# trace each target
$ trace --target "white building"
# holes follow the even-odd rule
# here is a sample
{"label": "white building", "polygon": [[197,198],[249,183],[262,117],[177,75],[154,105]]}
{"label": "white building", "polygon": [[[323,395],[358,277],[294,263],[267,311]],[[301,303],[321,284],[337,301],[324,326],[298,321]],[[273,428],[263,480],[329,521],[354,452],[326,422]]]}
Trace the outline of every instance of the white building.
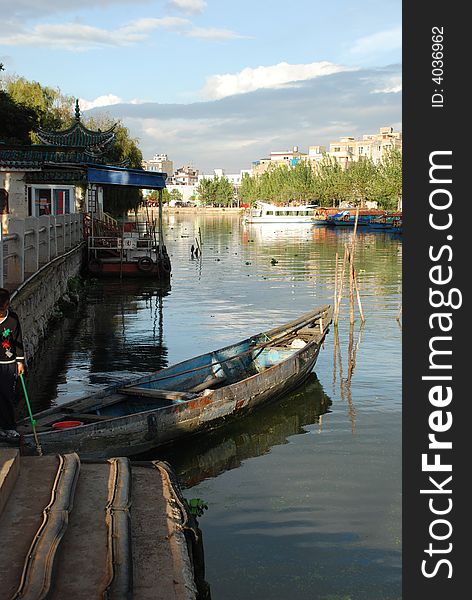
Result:
{"label": "white building", "polygon": [[167,174],[167,181],[172,177],[173,173],[173,161],[169,160],[168,155],[166,154],[155,154],[151,160],[143,160],[143,167],[145,170],[163,173]]}
{"label": "white building", "polygon": [[395,148],[402,151],[402,132],[394,132],[393,127],[382,127],[377,134],[364,134],[360,140],[353,137],[342,137],[339,141],[331,142],[328,155],[334,158],[343,166],[347,166],[349,163],[358,161],[363,158],[369,158],[376,164],[382,161],[383,157],[391,150]]}

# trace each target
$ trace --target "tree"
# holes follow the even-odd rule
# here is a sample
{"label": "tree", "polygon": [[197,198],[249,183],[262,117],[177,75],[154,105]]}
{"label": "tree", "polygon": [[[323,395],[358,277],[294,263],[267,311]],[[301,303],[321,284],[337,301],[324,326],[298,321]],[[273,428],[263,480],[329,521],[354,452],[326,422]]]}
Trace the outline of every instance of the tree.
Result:
{"label": "tree", "polygon": [[183,199],[183,194],[178,190],[174,188],[170,193],[169,196],[169,200],[175,202],[181,202]]}
{"label": "tree", "polygon": [[0,139],[15,144],[21,144],[30,143],[30,133],[36,125],[38,117],[34,110],[25,106],[17,104],[7,92],[0,91]]}
{"label": "tree", "polygon": [[348,189],[348,199],[355,205],[359,204],[363,209],[367,200],[375,199],[375,194],[373,193],[372,184],[376,177],[377,170],[372,160],[366,157],[350,164],[345,171]]}
{"label": "tree", "polygon": [[380,164],[378,165],[376,177],[372,184],[372,191],[378,199],[381,207],[387,210],[400,210],[402,198],[402,153],[397,149],[393,147],[385,156]]}
{"label": "tree", "polygon": [[323,206],[330,206],[334,207],[342,201],[347,199],[349,194],[347,178],[343,169],[336,159],[329,157],[324,157],[319,166],[317,175],[318,185],[318,195]]}
{"label": "tree", "polygon": [[[115,142],[106,154],[106,160],[111,163],[119,164],[126,160],[129,168],[142,169],[142,163],[143,157],[138,145],[138,140],[130,137],[129,131],[119,120],[114,130],[115,134]],[[119,216],[126,213],[130,210],[136,210],[138,205],[142,203],[142,192],[139,188],[103,185],[104,193],[104,210],[115,216]],[[83,123],[90,129],[97,130],[106,130],[113,126],[114,122],[108,115],[100,114],[86,118]]]}
{"label": "tree", "polygon": [[216,191],[215,180],[213,179],[203,177],[199,183],[196,191],[202,204],[205,205],[214,204],[216,200]]}
{"label": "tree", "polygon": [[40,141],[34,133],[34,129],[38,127],[51,130],[59,130],[64,129],[71,125],[73,119],[74,97],[63,95],[58,88],[53,88],[46,86],[42,86],[39,82],[33,81],[29,81],[24,78],[11,77],[6,80],[6,90],[15,103],[26,108],[33,110],[36,116],[36,121],[30,135],[33,142],[37,143]]}
{"label": "tree", "polygon": [[217,203],[222,206],[230,206],[234,203],[235,196],[234,187],[225,176],[217,180],[216,191],[215,189]]}

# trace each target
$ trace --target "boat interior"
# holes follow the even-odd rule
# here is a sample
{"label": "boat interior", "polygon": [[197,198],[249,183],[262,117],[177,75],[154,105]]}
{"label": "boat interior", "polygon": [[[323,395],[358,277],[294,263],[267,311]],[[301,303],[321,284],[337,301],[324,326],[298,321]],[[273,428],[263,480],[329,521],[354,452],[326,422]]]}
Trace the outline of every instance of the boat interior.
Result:
{"label": "boat interior", "polygon": [[[40,432],[53,431],[58,422],[77,421],[84,425],[142,412],[159,409],[186,402],[218,388],[230,385],[257,374],[289,358],[309,343],[323,339],[323,324],[322,317],[288,329],[273,330],[270,334],[264,333],[229,347],[182,362],[148,376],[142,377],[128,385],[110,388],[100,393],[73,401],[65,405],[54,407],[36,415],[36,430]],[[17,427],[20,432],[29,433],[31,429],[29,420],[25,420]]]}

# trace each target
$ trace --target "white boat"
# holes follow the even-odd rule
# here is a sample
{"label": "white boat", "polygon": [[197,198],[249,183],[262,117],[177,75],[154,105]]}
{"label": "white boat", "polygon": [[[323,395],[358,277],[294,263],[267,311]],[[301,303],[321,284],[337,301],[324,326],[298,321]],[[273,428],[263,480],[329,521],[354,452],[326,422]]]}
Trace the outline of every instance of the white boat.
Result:
{"label": "white boat", "polygon": [[314,223],[318,220],[314,214],[318,205],[288,205],[280,206],[258,201],[255,208],[251,209],[244,215],[243,220],[247,223]]}

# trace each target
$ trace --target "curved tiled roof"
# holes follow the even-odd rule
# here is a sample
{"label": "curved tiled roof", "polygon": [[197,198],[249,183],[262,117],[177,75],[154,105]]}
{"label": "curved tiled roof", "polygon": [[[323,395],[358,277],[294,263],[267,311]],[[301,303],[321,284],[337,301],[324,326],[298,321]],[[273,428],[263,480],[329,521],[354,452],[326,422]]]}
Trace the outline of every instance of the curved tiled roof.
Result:
{"label": "curved tiled roof", "polygon": [[101,154],[115,139],[115,135],[114,131],[116,124],[106,131],[93,131],[87,128],[77,119],[74,124],[66,130],[54,132],[50,132],[40,129],[36,132],[42,143],[47,145],[86,148],[91,155]]}

